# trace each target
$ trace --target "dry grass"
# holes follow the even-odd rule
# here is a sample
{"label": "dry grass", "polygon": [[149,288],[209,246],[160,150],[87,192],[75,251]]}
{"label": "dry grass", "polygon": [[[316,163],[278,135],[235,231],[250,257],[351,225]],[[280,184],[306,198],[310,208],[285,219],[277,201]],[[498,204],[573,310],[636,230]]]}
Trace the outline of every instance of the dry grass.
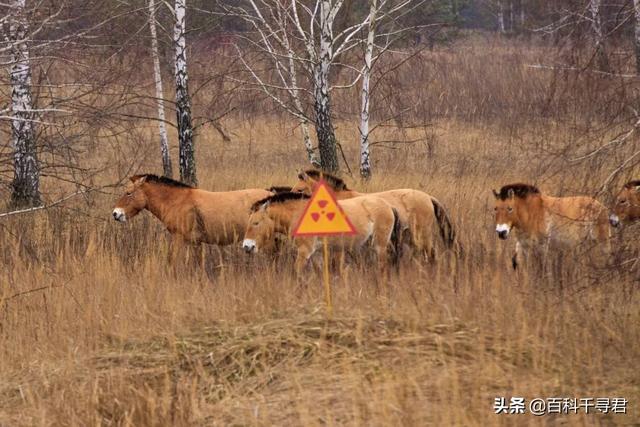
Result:
{"label": "dry grass", "polygon": [[[249,259],[237,248],[205,248],[205,267],[191,257],[176,272],[167,267],[168,237],[158,222],[147,213],[122,226],[109,218],[118,190],[30,216],[4,218],[0,224],[0,425],[435,425],[640,424],[640,376],[635,366],[640,358],[640,298],[635,271],[596,268],[578,258],[567,255],[541,269],[531,266],[515,274],[508,265],[514,242],[498,242],[493,233],[491,189],[513,180],[530,181],[555,194],[596,191],[610,163],[569,164],[552,151],[577,137],[576,130],[551,120],[543,127],[537,122],[510,127],[498,122],[435,115],[431,127],[410,130],[382,129],[376,139],[424,139],[392,150],[376,146],[374,179],[365,186],[352,180],[352,186],[369,190],[414,187],[431,193],[449,207],[467,255],[457,259],[442,253],[437,266],[406,259],[399,273],[384,281],[362,266],[350,265],[343,277],[331,277],[335,292],[335,317],[329,321],[324,317],[320,279],[313,274],[301,285],[293,279],[290,253],[274,260],[261,255]],[[218,190],[293,183],[296,168],[306,165],[297,134],[288,120],[254,117],[249,121],[227,121],[234,142],[224,143],[216,132],[205,127],[198,140],[199,177],[203,188]],[[627,397],[629,415],[569,415],[544,417],[493,415],[493,400],[495,396],[554,397]],[[132,157],[138,158],[139,171],[160,171],[154,137],[148,147],[118,142],[114,154],[87,152],[84,165],[117,164],[94,177],[95,185],[111,184],[125,173]],[[337,124],[341,141],[356,141],[354,122]],[[134,130],[137,135],[153,135],[155,126],[142,124]],[[47,192],[55,195],[59,184],[46,181]],[[353,160],[356,147],[349,146],[346,154]],[[459,61],[483,62],[473,56]]]}

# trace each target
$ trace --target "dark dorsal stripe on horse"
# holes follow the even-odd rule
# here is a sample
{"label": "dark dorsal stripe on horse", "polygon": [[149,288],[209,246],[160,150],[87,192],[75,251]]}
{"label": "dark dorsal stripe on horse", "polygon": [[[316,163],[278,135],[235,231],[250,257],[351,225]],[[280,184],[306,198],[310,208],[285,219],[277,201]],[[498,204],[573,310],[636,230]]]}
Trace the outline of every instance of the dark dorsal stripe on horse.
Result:
{"label": "dark dorsal stripe on horse", "polygon": [[173,187],[184,188],[194,188],[194,187],[173,179],[163,176],[158,176],[154,174],[144,174],[140,175],[135,175],[130,179],[134,182],[139,179],[144,177],[146,182],[150,182],[169,186]]}
{"label": "dark dorsal stripe on horse", "polygon": [[292,188],[291,186],[272,186],[267,189],[266,190],[270,192],[278,194],[279,193],[291,192]]}
{"label": "dark dorsal stripe on horse", "polygon": [[293,192],[285,192],[279,193],[265,198],[254,203],[251,208],[251,212],[254,212],[261,208],[261,206],[267,203],[273,204],[278,203],[283,203],[290,200],[297,200],[308,199],[311,197],[303,193]]}
{"label": "dark dorsal stripe on horse", "polygon": [[[318,180],[322,177],[334,190],[343,191],[349,190],[344,180],[332,174],[318,170],[314,169],[310,169],[303,172],[307,175],[316,180]],[[302,174],[300,174],[299,179],[303,179]]]}
{"label": "dark dorsal stripe on horse", "polygon": [[540,194],[540,190],[536,187],[532,185],[520,183],[515,183],[517,184],[512,184],[503,186],[497,196],[499,199],[504,200],[508,199],[510,196],[510,192],[513,192],[514,195],[519,198],[525,198],[530,195],[535,194]]}
{"label": "dark dorsal stripe on horse", "polygon": [[629,189],[635,189],[640,186],[640,180],[634,180],[627,182],[624,186],[624,188]]}

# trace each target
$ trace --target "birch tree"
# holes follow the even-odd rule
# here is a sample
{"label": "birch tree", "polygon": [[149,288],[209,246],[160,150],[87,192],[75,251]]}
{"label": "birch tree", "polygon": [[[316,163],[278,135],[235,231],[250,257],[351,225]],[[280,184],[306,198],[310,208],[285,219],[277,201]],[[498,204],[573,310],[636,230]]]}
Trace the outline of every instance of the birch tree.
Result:
{"label": "birch tree", "polygon": [[185,183],[192,185],[197,185],[195,154],[195,148],[191,115],[191,103],[188,90],[188,78],[186,56],[186,41],[185,37],[186,27],[185,19],[186,9],[186,0],[176,0],[174,9],[175,19],[174,34],[175,56],[176,105],[177,126],[179,145],[179,154],[180,180]]}
{"label": "birch tree", "polygon": [[166,126],[165,122],[164,97],[158,44],[156,22],[155,0],[148,0],[149,25],[151,36],[151,53],[153,62],[155,86],[158,115],[158,123],[163,170],[163,174],[168,177],[173,176]]}
{"label": "birch tree", "polygon": [[[361,94],[364,104],[361,113],[365,118],[359,125],[366,144],[369,140],[367,128],[370,99],[369,81],[372,66],[375,61],[375,39],[384,40],[384,47],[377,50],[384,52],[403,30],[397,28],[397,24],[389,25],[389,29],[376,35],[375,28],[383,22],[394,22],[399,16],[409,13],[424,2],[419,0],[407,0],[396,2],[389,0],[377,0],[373,5],[373,14],[369,3],[369,13],[361,20],[345,24],[336,30],[336,17],[340,14],[345,0],[316,0],[312,2],[303,2],[298,0],[276,1],[263,1],[247,0],[231,6],[226,2],[219,3],[225,15],[243,19],[255,32],[254,37],[240,33],[239,38],[273,64],[273,72],[265,72],[244,58],[246,51],[238,47],[239,57],[253,80],[253,84],[269,96],[273,101],[298,119],[304,134],[305,124],[311,120],[315,126],[321,168],[334,172],[339,169],[337,146],[332,114],[331,93],[336,89],[354,87],[366,75],[367,84],[363,88],[366,95]],[[369,59],[364,66],[345,59],[354,48],[367,45],[369,32],[371,37]],[[344,67],[354,79],[342,84],[332,81],[332,71],[333,67]],[[303,88],[296,76],[299,70],[307,76],[308,85]],[[302,136],[309,160],[313,160],[310,140]],[[311,114],[307,117],[302,99],[311,98]],[[368,146],[363,153],[369,157]],[[374,25],[369,24],[373,16]]]}
{"label": "birch tree", "polygon": [[368,180],[371,176],[370,148],[369,135],[369,113],[370,91],[370,82],[372,66],[377,12],[377,0],[370,0],[370,8],[368,20],[368,28],[364,59],[364,66],[362,72],[361,107],[359,131],[360,135],[360,165],[359,169],[361,177]]}
{"label": "birch tree", "polygon": [[5,38],[9,54],[9,69],[11,89],[11,132],[14,166],[14,175],[12,186],[11,206],[16,207],[29,207],[41,205],[39,186],[40,182],[40,169],[37,156],[35,127],[36,119],[34,112],[31,89],[31,75],[29,45],[29,31],[26,10],[25,0],[13,0],[8,6],[9,11],[5,25]]}
{"label": "birch tree", "polygon": [[497,15],[498,25],[498,29],[501,34],[507,33],[506,32],[505,20],[504,11],[504,3],[503,5],[504,0],[498,0],[498,6],[497,4],[498,10]]}
{"label": "birch tree", "polygon": [[602,71],[608,71],[609,69],[608,58],[605,43],[605,33],[602,18],[602,0],[589,0],[589,8],[591,24],[593,35],[595,57],[598,68]]}

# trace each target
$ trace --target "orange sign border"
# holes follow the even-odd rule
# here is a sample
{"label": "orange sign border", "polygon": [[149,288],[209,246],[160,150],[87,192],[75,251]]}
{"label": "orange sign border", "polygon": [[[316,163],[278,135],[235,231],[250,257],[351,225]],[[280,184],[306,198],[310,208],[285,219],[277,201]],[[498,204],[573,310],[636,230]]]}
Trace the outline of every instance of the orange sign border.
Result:
{"label": "orange sign border", "polygon": [[[339,204],[332,189],[329,187],[324,179],[321,179],[317,182],[311,197],[297,223],[293,233],[292,234],[293,237],[310,237],[319,236],[342,235],[356,235],[357,231]],[[298,230],[301,226],[302,222],[311,206],[314,199],[323,185],[337,208],[343,216],[351,231],[347,232],[323,232],[303,233],[299,233]]]}

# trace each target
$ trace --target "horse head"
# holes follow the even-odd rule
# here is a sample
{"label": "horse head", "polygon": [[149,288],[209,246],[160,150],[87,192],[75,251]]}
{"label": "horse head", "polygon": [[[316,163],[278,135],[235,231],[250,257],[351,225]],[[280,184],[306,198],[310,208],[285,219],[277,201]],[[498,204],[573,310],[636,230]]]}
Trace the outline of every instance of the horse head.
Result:
{"label": "horse head", "polygon": [[252,212],[249,218],[247,227],[242,244],[243,249],[248,253],[253,253],[270,248],[274,244],[275,240],[276,225],[268,210],[269,206],[269,202],[265,202]]}
{"label": "horse head", "polygon": [[616,196],[612,211],[609,217],[609,221],[612,226],[617,227],[624,223],[629,223],[640,219],[640,181],[629,181]]}
{"label": "horse head", "polygon": [[291,188],[291,192],[302,193],[308,195],[312,194],[316,184],[318,180],[316,180],[304,171],[299,170],[297,174],[298,182]]}
{"label": "horse head", "polygon": [[138,175],[130,178],[130,182],[126,184],[125,194],[118,199],[112,212],[112,215],[115,220],[121,222],[126,222],[127,220],[132,218],[147,206],[147,197],[145,193],[141,188],[146,179],[145,175]]}

